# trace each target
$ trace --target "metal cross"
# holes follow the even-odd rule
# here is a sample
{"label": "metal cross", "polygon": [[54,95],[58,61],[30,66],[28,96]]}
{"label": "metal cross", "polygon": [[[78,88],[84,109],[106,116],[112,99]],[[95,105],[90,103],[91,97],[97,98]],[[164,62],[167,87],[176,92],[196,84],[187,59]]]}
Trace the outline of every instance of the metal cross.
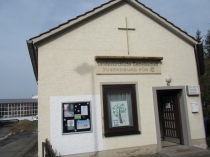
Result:
{"label": "metal cross", "polygon": [[135,30],[135,28],[128,28],[127,20],[127,16],[126,18],[125,16],[126,28],[118,28],[118,30],[126,30],[127,43],[128,55],[129,53],[129,41],[128,34],[128,30]]}

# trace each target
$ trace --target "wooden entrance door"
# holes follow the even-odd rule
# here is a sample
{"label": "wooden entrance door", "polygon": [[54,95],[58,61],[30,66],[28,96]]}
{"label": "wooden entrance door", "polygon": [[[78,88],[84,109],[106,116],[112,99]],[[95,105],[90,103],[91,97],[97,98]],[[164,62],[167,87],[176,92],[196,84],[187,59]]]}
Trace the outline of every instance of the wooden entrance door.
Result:
{"label": "wooden entrance door", "polygon": [[158,94],[158,103],[159,115],[161,130],[161,134],[162,138],[166,141],[175,142],[173,143],[183,144],[182,130],[181,125],[180,106],[178,97],[178,93],[177,91],[169,90],[167,91],[159,91]]}

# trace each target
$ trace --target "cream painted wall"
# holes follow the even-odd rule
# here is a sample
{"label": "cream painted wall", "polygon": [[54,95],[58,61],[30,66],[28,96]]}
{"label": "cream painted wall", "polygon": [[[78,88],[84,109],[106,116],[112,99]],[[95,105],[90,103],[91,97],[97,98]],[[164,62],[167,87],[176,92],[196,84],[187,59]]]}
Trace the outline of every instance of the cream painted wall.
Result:
{"label": "cream painted wall", "polygon": [[[65,34],[63,34],[58,38],[54,38],[48,43],[39,47],[38,57],[39,73],[38,79],[39,109],[39,156],[41,156],[41,143],[47,138],[55,140],[51,130],[53,125],[50,120],[51,114],[50,106],[52,105],[50,98],[62,96],[68,98],[69,96],[100,95],[100,82],[137,82],[138,94],[139,123],[141,128],[141,135],[107,138],[101,134],[103,144],[100,148],[104,150],[123,148],[129,146],[138,146],[152,144],[156,144],[156,137],[154,113],[152,87],[159,86],[166,86],[165,77],[169,74],[172,78],[171,86],[190,85],[197,85],[198,83],[193,47],[157,23],[127,4],[123,4],[108,13],[93,19],[87,20],[85,24],[79,26],[75,29]],[[130,56],[156,56],[164,58],[161,65],[162,73],[155,75],[95,75],[94,70],[94,56],[128,56],[126,42],[126,32],[118,29],[120,27],[125,27],[125,16],[128,20],[128,26],[137,29],[134,31],[129,31],[129,36]],[[203,121],[202,117],[200,97],[190,97],[186,96],[187,101],[191,135],[192,139],[204,138]],[[200,110],[198,114],[192,114],[191,109],[190,102],[198,102]],[[102,107],[101,100],[92,106],[99,105]],[[57,139],[57,142],[62,143],[62,140]],[[97,117],[101,119],[103,125],[103,118]],[[94,121],[92,125],[97,125]],[[101,125],[102,132],[104,130]],[[58,109],[60,104],[58,103]]]}

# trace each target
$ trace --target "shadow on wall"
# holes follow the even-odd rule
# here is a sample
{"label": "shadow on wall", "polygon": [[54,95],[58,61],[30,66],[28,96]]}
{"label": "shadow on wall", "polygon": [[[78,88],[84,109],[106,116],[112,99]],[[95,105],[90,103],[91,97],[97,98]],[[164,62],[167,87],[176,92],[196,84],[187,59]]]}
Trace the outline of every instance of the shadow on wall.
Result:
{"label": "shadow on wall", "polygon": [[[91,78],[90,77],[91,89],[90,89],[92,96],[92,120],[96,120],[100,118],[94,113],[97,113],[95,105],[98,103],[95,98],[95,79],[94,66],[91,65],[87,63],[84,63],[75,68],[75,70],[78,74],[82,76],[87,75],[89,74]],[[94,140],[95,151],[99,150],[99,149],[98,145],[100,144],[99,141],[98,137],[96,133],[99,132],[98,128],[96,126],[98,125],[94,125],[97,122],[93,122],[93,126],[93,130],[92,130],[94,134],[95,135],[93,140]]]}
{"label": "shadow on wall", "polygon": [[94,73],[94,66],[90,65],[86,63],[82,63],[84,64],[79,65],[75,70],[77,73],[81,75],[92,74],[93,77]]}

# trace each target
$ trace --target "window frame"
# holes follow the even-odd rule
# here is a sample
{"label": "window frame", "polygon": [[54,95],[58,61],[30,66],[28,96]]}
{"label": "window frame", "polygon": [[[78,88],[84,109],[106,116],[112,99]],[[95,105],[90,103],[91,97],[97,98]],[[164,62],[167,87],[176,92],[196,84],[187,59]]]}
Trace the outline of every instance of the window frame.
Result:
{"label": "window frame", "polygon": [[[140,134],[141,132],[139,131],[138,122],[137,102],[136,95],[136,85],[134,84],[102,84],[102,89],[103,105],[104,123],[104,135],[105,137],[120,136],[125,135]],[[110,128],[109,125],[109,115],[108,108],[107,95],[107,91],[109,91],[110,90],[129,90],[131,91],[132,109],[133,122],[133,126],[128,126],[114,127]]]}

